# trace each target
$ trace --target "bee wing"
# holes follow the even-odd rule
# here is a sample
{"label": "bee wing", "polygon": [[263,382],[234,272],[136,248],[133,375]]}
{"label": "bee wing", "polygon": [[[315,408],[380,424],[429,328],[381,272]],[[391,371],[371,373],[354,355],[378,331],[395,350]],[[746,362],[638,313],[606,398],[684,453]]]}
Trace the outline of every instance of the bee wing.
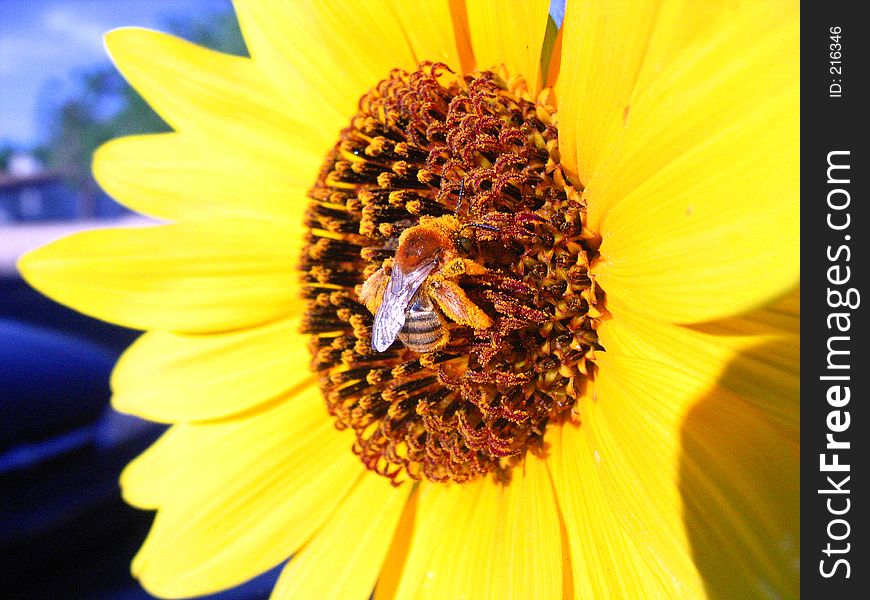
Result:
{"label": "bee wing", "polygon": [[393,266],[392,274],[381,303],[375,314],[372,335],[372,348],[379,352],[385,351],[395,340],[404,325],[406,311],[412,299],[435,265],[434,260],[420,265],[411,270],[406,272],[396,265]]}

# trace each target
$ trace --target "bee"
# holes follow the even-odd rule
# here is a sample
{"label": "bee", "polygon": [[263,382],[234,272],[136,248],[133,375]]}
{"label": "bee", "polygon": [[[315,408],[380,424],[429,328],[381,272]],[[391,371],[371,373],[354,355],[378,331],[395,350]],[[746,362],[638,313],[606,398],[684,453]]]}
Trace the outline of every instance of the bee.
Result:
{"label": "bee", "polygon": [[454,216],[434,217],[422,217],[419,224],[406,230],[401,234],[392,264],[381,267],[364,282],[359,290],[359,298],[373,314],[372,347],[375,351],[382,352],[389,348],[397,338],[410,350],[420,353],[430,352],[444,347],[449,340],[446,317],[457,323],[478,329],[486,329],[492,326],[492,319],[470,299],[456,281],[461,275],[476,275],[489,271],[477,262],[461,256],[463,226]]}

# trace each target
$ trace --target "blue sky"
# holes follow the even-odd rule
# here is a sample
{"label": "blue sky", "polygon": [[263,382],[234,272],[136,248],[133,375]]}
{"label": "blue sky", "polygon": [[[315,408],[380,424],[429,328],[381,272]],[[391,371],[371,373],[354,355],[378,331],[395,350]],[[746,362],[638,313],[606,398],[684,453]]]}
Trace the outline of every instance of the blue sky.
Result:
{"label": "blue sky", "polygon": [[55,97],[62,97],[74,91],[72,73],[108,64],[102,41],[102,33],[118,27],[132,25],[165,30],[166,19],[175,16],[223,12],[230,9],[230,0],[0,0],[0,144],[8,142],[25,147],[32,146],[43,132],[38,121],[38,99],[41,93],[49,91]]}

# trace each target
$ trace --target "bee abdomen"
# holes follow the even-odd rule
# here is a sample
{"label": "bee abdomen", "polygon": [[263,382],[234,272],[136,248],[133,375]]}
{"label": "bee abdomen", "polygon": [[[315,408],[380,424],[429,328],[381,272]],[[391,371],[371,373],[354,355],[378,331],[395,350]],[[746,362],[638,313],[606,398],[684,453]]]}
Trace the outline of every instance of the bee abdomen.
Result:
{"label": "bee abdomen", "polygon": [[433,311],[410,311],[407,316],[405,324],[399,334],[399,338],[406,347],[413,351],[420,353],[431,352],[443,346],[446,331],[438,314]]}

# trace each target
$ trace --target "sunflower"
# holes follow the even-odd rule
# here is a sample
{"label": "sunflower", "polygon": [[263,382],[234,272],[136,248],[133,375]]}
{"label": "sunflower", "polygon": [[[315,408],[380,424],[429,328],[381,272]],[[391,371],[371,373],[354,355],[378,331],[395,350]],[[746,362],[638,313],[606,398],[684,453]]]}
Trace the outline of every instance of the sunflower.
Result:
{"label": "sunflower", "polygon": [[158,511],[153,528],[131,567],[146,589],[162,597],[187,597],[230,588],[287,560],[273,594],[279,598],[435,598],[796,597],[798,593],[798,229],[798,8],[792,2],[569,2],[560,30],[548,18],[548,2],[273,2],[238,0],[236,8],[251,58],[223,55],[156,32],[128,28],[108,33],[107,46],[119,70],[175,131],[113,140],[96,152],[93,171],[104,189],[132,209],[168,222],[159,226],[84,232],[24,255],[20,271],[35,288],[84,313],[147,332],[123,355],[113,374],[114,405],[120,410],[172,425],[159,441],[125,469],[120,483],[131,504]]}

